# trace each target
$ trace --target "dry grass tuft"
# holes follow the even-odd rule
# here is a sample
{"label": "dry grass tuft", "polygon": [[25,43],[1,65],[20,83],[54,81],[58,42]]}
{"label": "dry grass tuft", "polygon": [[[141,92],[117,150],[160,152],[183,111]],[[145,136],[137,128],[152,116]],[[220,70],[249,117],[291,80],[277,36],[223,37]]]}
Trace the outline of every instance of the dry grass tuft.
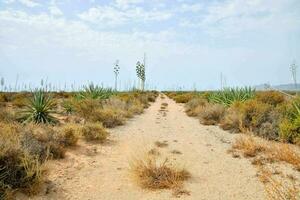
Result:
{"label": "dry grass tuft", "polygon": [[160,141],[156,141],[155,144],[157,147],[162,148],[169,146],[167,145],[169,144],[165,141],[161,142]]}
{"label": "dry grass tuft", "polygon": [[232,148],[235,149],[242,151],[245,157],[250,157],[261,156],[254,161],[253,160],[253,164],[260,164],[262,163],[279,161],[288,163],[294,166],[295,169],[299,171],[300,169],[300,155],[298,150],[291,145],[289,144],[279,143],[268,141],[263,141],[259,139],[252,136],[241,136],[243,137],[238,137],[234,143],[233,144]]}
{"label": "dry grass tuft", "polygon": [[138,159],[134,159],[130,164],[130,169],[136,182],[143,188],[152,190],[165,189],[172,189],[175,191],[183,187],[183,183],[191,177],[191,174],[186,170],[175,166],[175,164],[170,163],[168,159],[161,160],[161,161],[156,158],[158,157],[149,156],[145,156]]}
{"label": "dry grass tuft", "polygon": [[245,137],[240,137],[236,139],[236,140],[233,144],[233,149],[235,149],[242,150],[245,157],[255,157],[257,154],[266,150],[264,146],[256,141],[255,141],[253,137],[247,136],[243,136]]}

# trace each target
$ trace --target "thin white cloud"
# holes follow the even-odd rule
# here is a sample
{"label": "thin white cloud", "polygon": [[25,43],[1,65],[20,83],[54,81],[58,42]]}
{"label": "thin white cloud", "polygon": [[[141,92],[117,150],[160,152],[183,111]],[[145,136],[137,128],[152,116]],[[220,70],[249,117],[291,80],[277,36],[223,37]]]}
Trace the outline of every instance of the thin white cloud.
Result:
{"label": "thin white cloud", "polygon": [[94,7],[89,9],[89,10],[78,15],[80,19],[90,22],[94,23],[112,25],[117,25],[124,24],[130,22],[134,22],[139,21],[137,22],[158,21],[162,21],[170,19],[172,17],[172,13],[166,11],[152,10],[146,10],[140,7],[129,8],[125,10],[116,8],[117,7],[109,6],[100,6],[98,7]]}
{"label": "thin white cloud", "polygon": [[199,3],[192,4],[188,4],[184,3],[185,4],[182,4],[179,10],[181,12],[198,12],[204,9],[203,5]]}
{"label": "thin white cloud", "polygon": [[179,25],[186,28],[199,28],[210,34],[211,36],[234,37],[245,32],[260,31],[277,31],[285,29],[288,30],[295,28],[296,23],[300,25],[299,18],[299,14],[292,12],[288,13],[287,9],[291,7],[291,2],[296,0],[286,1],[260,0],[228,0],[226,1],[220,2],[210,5],[204,10],[204,14],[197,15],[191,18],[181,19]]}
{"label": "thin white cloud", "polygon": [[115,2],[118,7],[126,9],[127,8],[131,6],[132,5],[138,4],[144,2],[144,0],[116,0]]}
{"label": "thin white cloud", "polygon": [[20,3],[28,7],[35,7],[40,5],[40,4],[32,0],[18,0]]}
{"label": "thin white cloud", "polygon": [[63,12],[56,6],[49,6],[49,8],[48,8],[51,15],[56,16],[62,16],[63,14]]}

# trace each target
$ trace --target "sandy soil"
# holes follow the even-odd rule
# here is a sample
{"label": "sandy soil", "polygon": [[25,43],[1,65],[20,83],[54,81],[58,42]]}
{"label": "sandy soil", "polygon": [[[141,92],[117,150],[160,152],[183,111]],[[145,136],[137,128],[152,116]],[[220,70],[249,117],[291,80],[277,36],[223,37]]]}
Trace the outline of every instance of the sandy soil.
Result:
{"label": "sandy soil", "polygon": [[[129,200],[157,200],[176,199],[169,190],[157,191],[147,191],[142,189],[132,181],[129,170],[129,161],[133,155],[137,155],[141,152],[154,147],[154,141],[167,141],[168,147],[158,149],[166,156],[180,163],[192,174],[192,178],[185,185],[185,189],[189,191],[191,195],[183,195],[179,199],[212,200],[218,199],[227,200],[233,200],[242,199],[252,200],[266,199],[263,186],[256,176],[256,170],[247,159],[233,158],[227,151],[236,135],[224,131],[214,126],[203,126],[196,119],[186,116],[182,105],[177,104],[168,98],[158,100],[140,116],[128,121],[126,125],[110,130],[112,134],[108,143],[103,145],[99,144],[88,144],[81,142],[78,147],[68,152],[66,159],[59,161],[51,161],[49,167],[49,180],[40,195],[34,197],[30,199],[70,199]],[[159,110],[162,102],[168,103],[166,115]],[[172,150],[178,150],[183,154],[171,154]],[[18,199],[27,199],[20,195]]]}

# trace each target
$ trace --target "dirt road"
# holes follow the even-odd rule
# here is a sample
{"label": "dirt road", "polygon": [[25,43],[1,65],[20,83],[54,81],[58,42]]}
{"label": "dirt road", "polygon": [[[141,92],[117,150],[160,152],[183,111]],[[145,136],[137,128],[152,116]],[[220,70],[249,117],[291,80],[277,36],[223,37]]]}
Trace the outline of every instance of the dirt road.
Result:
{"label": "dirt road", "polygon": [[[226,152],[229,148],[232,141],[236,136],[213,126],[202,126],[196,119],[186,116],[182,105],[177,104],[168,98],[163,99],[158,98],[156,102],[141,115],[129,120],[126,125],[110,130],[112,134],[108,143],[103,145],[80,143],[79,147],[68,152],[66,159],[59,161],[50,161],[49,183],[45,186],[43,194],[36,196],[32,199],[70,199],[125,200],[156,200],[177,199],[172,196],[172,191],[165,190],[156,192],[143,190],[133,182],[129,172],[129,159],[140,152],[154,147],[154,141],[167,141],[168,147],[158,149],[164,155],[183,165],[192,174],[192,178],[185,185],[185,189],[189,191],[191,195],[183,195],[179,199],[212,200],[218,199],[227,200],[252,200],[266,199],[263,186],[256,177],[256,170],[247,159],[239,158],[234,158]],[[168,103],[167,110],[165,114],[159,110],[162,102]],[[172,154],[173,149],[183,154]]]}

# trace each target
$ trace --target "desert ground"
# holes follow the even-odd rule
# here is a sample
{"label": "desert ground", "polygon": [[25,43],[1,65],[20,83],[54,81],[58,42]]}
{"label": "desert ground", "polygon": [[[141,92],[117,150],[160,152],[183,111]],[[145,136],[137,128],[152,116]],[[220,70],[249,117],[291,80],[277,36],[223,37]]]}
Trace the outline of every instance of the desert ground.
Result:
{"label": "desert ground", "polygon": [[[257,200],[266,198],[263,184],[258,179],[255,168],[246,158],[234,158],[228,151],[238,134],[231,134],[215,126],[202,126],[197,119],[188,117],[185,113],[183,105],[177,104],[166,96],[164,99],[158,98],[142,115],[134,117],[124,126],[110,129],[111,135],[109,141],[103,144],[80,142],[78,146],[67,152],[66,159],[49,161],[48,170],[49,175],[41,193],[29,198],[20,193],[16,199],[99,199],[104,200],[119,199],[144,200],[148,199],[154,200],[175,199],[179,197],[183,199],[224,199],[250,199]],[[130,172],[130,163],[132,159],[152,149],[160,153],[159,157],[167,158],[188,170],[191,174],[191,178],[185,183],[183,192],[175,196],[171,190],[163,190],[153,191],[143,189],[136,184]],[[166,110],[161,110],[161,103],[168,103]],[[166,144],[159,147],[154,144],[158,142]]]}

